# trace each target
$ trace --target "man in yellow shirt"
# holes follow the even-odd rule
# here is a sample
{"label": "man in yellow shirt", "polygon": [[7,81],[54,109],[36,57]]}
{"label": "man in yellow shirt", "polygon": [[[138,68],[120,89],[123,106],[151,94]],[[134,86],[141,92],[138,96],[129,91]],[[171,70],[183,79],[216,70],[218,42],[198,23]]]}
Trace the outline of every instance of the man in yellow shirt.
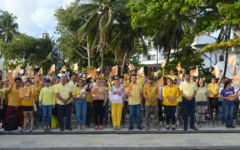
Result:
{"label": "man in yellow shirt", "polygon": [[58,108],[60,124],[60,131],[64,131],[64,120],[64,115],[66,115],[66,127],[65,129],[70,130],[72,130],[71,126],[70,128],[71,108],[71,100],[70,102],[72,95],[72,87],[68,84],[67,83],[67,77],[62,75],[61,82],[55,87],[54,92],[57,99]]}
{"label": "man in yellow shirt", "polygon": [[5,92],[8,93],[8,100],[9,98],[7,109],[5,118],[3,122],[2,127],[0,131],[4,131],[6,118],[7,118],[13,114],[14,110],[15,110],[16,115],[18,118],[17,127],[18,125],[18,130],[21,130],[21,126],[23,121],[23,112],[21,108],[22,100],[19,96],[19,91],[21,82],[21,78],[15,78],[15,85],[12,84],[8,90]]}
{"label": "man in yellow shirt", "polygon": [[129,122],[129,130],[135,129],[134,128],[133,120],[135,115],[136,115],[136,117],[137,129],[142,130],[141,123],[141,116],[140,112],[141,108],[141,103],[143,100],[142,84],[136,82],[136,74],[134,74],[131,76],[132,84],[132,90],[130,91],[126,91],[126,95],[128,98],[129,109],[130,113]]}
{"label": "man in yellow shirt", "polygon": [[5,98],[6,98],[5,94],[7,89],[9,88],[4,88],[4,84],[3,81],[0,81],[0,91],[2,94],[3,98],[1,99],[0,106],[0,122],[3,122],[6,114],[6,110],[7,106],[6,104],[7,102]]}
{"label": "man in yellow shirt", "polygon": [[185,77],[185,81],[180,84],[180,92],[183,98],[182,102],[183,104],[183,108],[184,126],[184,131],[187,131],[187,126],[188,114],[188,110],[190,107],[190,128],[194,130],[198,130],[197,129],[194,125],[195,107],[195,96],[197,93],[197,88],[195,83],[190,81],[190,74],[186,74]]}
{"label": "man in yellow shirt", "polygon": [[148,130],[149,128],[150,123],[149,122],[150,111],[153,110],[154,116],[155,128],[158,130],[160,130],[159,126],[158,113],[158,101],[159,93],[159,89],[157,85],[153,85],[153,78],[151,75],[148,79],[148,84],[145,85],[143,89],[143,95],[145,99],[145,109],[146,113],[145,124],[145,130]]}

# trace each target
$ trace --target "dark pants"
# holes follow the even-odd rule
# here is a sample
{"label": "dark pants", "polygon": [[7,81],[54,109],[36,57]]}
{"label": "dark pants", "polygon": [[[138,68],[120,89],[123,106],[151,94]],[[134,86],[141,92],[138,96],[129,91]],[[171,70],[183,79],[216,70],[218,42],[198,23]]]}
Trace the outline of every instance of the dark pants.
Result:
{"label": "dark pants", "polygon": [[[94,120],[96,125],[102,125],[103,123],[103,115],[104,107],[103,106],[104,100],[93,100],[93,104],[94,116]],[[100,120],[98,123],[98,116],[100,116]]]}
{"label": "dark pants", "polygon": [[159,121],[163,120],[162,107],[162,103],[159,102],[158,104],[159,112],[158,113]]}
{"label": "dark pants", "polygon": [[194,123],[195,109],[195,98],[194,98],[191,100],[190,101],[185,98],[183,98],[183,103],[182,101],[183,105],[183,113],[184,123],[184,127],[187,127],[188,123],[187,125],[188,117],[188,110],[190,110],[190,127],[194,127]]}
{"label": "dark pants", "polygon": [[176,111],[176,106],[164,106],[166,117],[166,122],[168,126],[170,122],[170,118],[172,122],[172,125],[175,125],[176,119],[175,115]]}
{"label": "dark pants", "polygon": [[108,123],[108,119],[109,105],[109,101],[108,99],[104,108],[105,124],[106,123],[107,124]]}
{"label": "dark pants", "polygon": [[213,98],[209,97],[209,101],[210,105],[211,108],[211,112],[214,112],[212,110],[215,109],[217,110],[218,113],[218,106],[215,106],[215,108],[213,108],[212,102],[218,102],[218,98]]}
{"label": "dark pants", "polygon": [[[226,125],[232,125],[233,121],[234,106],[234,103],[231,103],[223,102],[224,114],[224,120],[225,118]],[[227,120],[229,119],[229,121]],[[229,118],[228,117],[229,115]]]}
{"label": "dark pants", "polygon": [[5,124],[6,118],[12,115],[15,109],[16,116],[18,117],[18,119],[17,126],[20,127],[21,127],[23,120],[23,113],[21,107],[22,106],[8,106],[10,105],[7,106],[6,115],[2,125],[2,128],[5,128]]}
{"label": "dark pants", "polygon": [[72,103],[68,103],[70,104],[62,105],[58,105],[59,119],[60,123],[60,127],[63,128],[64,128],[64,115],[66,115],[66,127],[70,127],[70,123],[71,119],[70,121],[71,115],[71,107]]}
{"label": "dark pants", "polygon": [[0,121],[2,124],[6,115],[6,111],[7,105],[4,105],[5,101],[4,99],[3,104],[3,109],[0,110]]}
{"label": "dark pants", "polygon": [[239,98],[236,98],[234,101],[234,108],[233,119],[236,119],[238,114],[239,106]]}
{"label": "dark pants", "polygon": [[90,126],[90,121],[92,118],[92,113],[93,115],[92,110],[91,103],[89,102],[87,102],[87,114],[86,121],[86,125]]}

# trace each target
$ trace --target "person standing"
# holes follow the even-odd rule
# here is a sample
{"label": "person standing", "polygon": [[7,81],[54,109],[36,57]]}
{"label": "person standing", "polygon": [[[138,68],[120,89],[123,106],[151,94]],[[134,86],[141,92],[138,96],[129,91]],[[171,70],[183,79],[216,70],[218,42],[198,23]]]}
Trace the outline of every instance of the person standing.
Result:
{"label": "person standing", "polygon": [[73,95],[72,93],[74,100],[75,98],[75,104],[76,116],[77,128],[79,132],[81,130],[80,123],[80,119],[82,119],[82,129],[85,130],[86,130],[85,126],[86,122],[87,106],[87,102],[85,96],[85,94],[89,94],[89,92],[86,92],[85,88],[83,84],[83,80],[81,79],[78,80],[78,85],[73,91]]}
{"label": "person standing", "polygon": [[[206,88],[203,80],[199,80],[199,82],[197,79],[197,91],[196,98],[196,102],[204,101],[208,101],[209,103],[208,94],[207,88]],[[205,123],[205,115],[201,115],[201,116],[200,120],[199,120],[198,113],[204,113],[206,110],[206,106],[197,106],[197,121],[200,121],[203,123]]]}
{"label": "person standing", "polygon": [[149,118],[151,110],[153,110],[154,116],[155,128],[158,130],[160,130],[158,118],[158,101],[159,93],[159,89],[157,85],[153,85],[153,77],[151,76],[149,76],[148,80],[148,84],[145,85],[143,89],[143,93],[145,100],[145,107],[146,113],[145,124],[145,130],[148,130],[149,128],[150,123],[149,122]]}
{"label": "person standing", "polygon": [[[46,82],[46,87],[42,88],[40,92],[39,101],[39,107],[42,108],[43,112],[44,129],[44,131],[48,130],[49,132],[51,128],[51,119],[52,111],[55,107],[56,102],[56,98],[54,92],[54,88],[51,87],[51,83],[50,79],[47,79]],[[47,123],[48,120],[48,125]]]}
{"label": "person standing", "polygon": [[3,81],[0,81],[0,90],[2,97],[1,96],[1,101],[0,105],[1,103],[0,117],[0,121],[2,124],[6,115],[7,102],[6,98],[5,94],[6,96],[6,90],[8,90],[8,88],[4,88],[4,84]]}
{"label": "person standing", "polygon": [[[72,90],[72,91],[77,87],[78,83],[77,80],[78,82],[78,75],[77,74],[73,74],[72,76],[72,80],[67,83],[71,86]],[[71,110],[71,114],[72,113],[74,109],[76,111],[75,107],[76,109],[75,104],[75,99],[74,98],[70,98],[72,99],[70,100],[72,104]],[[72,118],[72,115],[71,116]],[[71,121],[71,118],[70,119]]]}
{"label": "person standing", "polygon": [[125,98],[124,99],[125,92],[124,88],[120,87],[120,83],[118,78],[115,78],[114,80],[115,86],[112,87],[109,91],[109,105],[111,108],[112,118],[113,128],[115,131],[117,126],[118,128],[119,131],[120,129],[120,127],[122,115],[122,110],[124,106]]}
{"label": "person standing", "polygon": [[183,102],[183,108],[184,126],[184,131],[187,131],[187,127],[188,113],[189,108],[190,110],[190,128],[197,131],[197,129],[194,125],[195,107],[195,97],[197,93],[196,83],[190,81],[190,74],[186,73],[185,77],[185,81],[180,84],[180,92],[183,97],[182,104]]}
{"label": "person standing", "polygon": [[64,131],[64,119],[64,115],[66,115],[66,127],[65,129],[70,130],[72,130],[71,126],[70,128],[71,108],[71,101],[70,101],[72,97],[72,87],[68,84],[67,83],[67,78],[68,77],[64,76],[61,78],[61,82],[58,84],[57,85],[54,90],[56,98],[57,98],[58,110],[59,114],[60,126],[60,131]]}
{"label": "person standing", "polygon": [[[99,129],[102,130],[103,117],[103,113],[104,107],[106,103],[107,99],[107,96],[105,87],[101,85],[101,81],[98,77],[96,80],[96,87],[94,87],[99,89],[99,93],[97,94],[92,94],[93,100],[93,104],[94,116],[94,120],[96,124],[95,129],[96,130],[98,130],[98,125],[99,127]],[[98,116],[100,116],[100,120],[98,123]]]}
{"label": "person standing", "polygon": [[104,107],[104,109],[105,115],[104,113],[105,121],[106,125],[108,125],[108,119],[109,105],[109,89],[110,89],[107,85],[107,81],[108,80],[104,79],[102,81],[102,86],[104,86],[106,91],[107,97],[107,101]]}
{"label": "person standing", "polygon": [[36,81],[35,84],[31,86],[33,90],[34,89],[38,94],[37,96],[36,94],[35,100],[36,98],[36,103],[37,111],[34,111],[34,122],[37,126],[38,125],[40,124],[41,116],[41,108],[39,106],[39,96],[42,86],[42,84],[36,84]]}
{"label": "person standing", "polygon": [[168,78],[167,80],[167,84],[168,85],[164,86],[162,94],[163,96],[163,103],[166,115],[166,120],[167,124],[166,129],[169,130],[169,125],[171,119],[172,126],[172,130],[175,130],[175,126],[176,118],[175,116],[177,103],[177,99],[179,95],[179,92],[177,87],[173,85],[173,82],[171,78]]}
{"label": "person standing", "polygon": [[6,114],[5,118],[3,122],[2,127],[0,131],[4,131],[6,118],[12,115],[15,109],[16,116],[18,117],[17,127],[18,125],[18,130],[21,130],[21,126],[23,121],[23,113],[21,108],[22,100],[19,96],[19,92],[21,80],[21,78],[15,78],[15,85],[12,84],[8,90],[6,92],[8,95],[8,103],[7,107]]}
{"label": "person standing", "polygon": [[[229,128],[236,128],[231,124],[233,124],[233,120],[234,106],[234,101],[230,101],[229,98],[229,96],[233,95],[235,93],[233,89],[229,88],[231,87],[231,83],[228,81],[226,81],[224,85],[224,89],[222,90],[221,90],[220,94],[220,98],[223,99],[224,116],[224,119],[226,123],[226,127]],[[228,119],[229,117],[229,121]]]}
{"label": "person standing", "polygon": [[214,77],[212,77],[210,85],[209,83],[207,89],[209,92],[209,104],[210,102],[211,111],[213,114],[213,109],[216,109],[217,113],[218,111],[218,107],[214,108],[213,107],[212,103],[215,102],[219,101],[218,100],[219,90],[218,83],[216,83],[216,78]]}
{"label": "person standing", "polygon": [[[220,74],[221,76],[218,82],[219,92],[218,102],[219,101],[223,102],[221,101],[223,101],[220,97],[220,93],[221,91],[224,87],[225,81],[226,83],[226,77],[225,79],[221,73]],[[220,105],[218,106],[219,112],[223,112],[218,115],[218,119],[219,123],[222,123],[224,118],[223,113],[224,115],[223,106],[224,105]],[[237,85],[235,83],[234,86],[234,90],[236,93],[239,88],[235,86]]]}
{"label": "person standing", "polygon": [[173,81],[175,77],[176,78],[178,76],[174,75],[174,71],[172,70],[170,70],[170,75],[165,75],[165,72],[163,67],[162,71],[163,69],[163,77],[167,78],[171,78]]}
{"label": "person standing", "polygon": [[132,91],[126,90],[126,95],[128,98],[128,102],[130,114],[129,119],[129,130],[135,129],[134,128],[134,116],[136,116],[137,129],[142,130],[141,123],[141,106],[143,99],[143,95],[142,84],[138,83],[137,82],[137,78],[135,74],[134,73],[131,77],[132,83]]}

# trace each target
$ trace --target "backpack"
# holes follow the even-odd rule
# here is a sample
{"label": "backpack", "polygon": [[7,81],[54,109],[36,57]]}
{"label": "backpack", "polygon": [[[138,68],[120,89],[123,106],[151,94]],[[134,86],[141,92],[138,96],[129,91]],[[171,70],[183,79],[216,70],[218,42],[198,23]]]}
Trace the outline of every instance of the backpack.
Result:
{"label": "backpack", "polygon": [[10,116],[6,118],[5,125],[5,130],[8,131],[16,130],[17,128],[17,122],[18,118],[14,116]]}
{"label": "backpack", "polygon": [[55,116],[53,114],[51,117],[51,128],[54,129],[58,128],[59,126],[59,122]]}

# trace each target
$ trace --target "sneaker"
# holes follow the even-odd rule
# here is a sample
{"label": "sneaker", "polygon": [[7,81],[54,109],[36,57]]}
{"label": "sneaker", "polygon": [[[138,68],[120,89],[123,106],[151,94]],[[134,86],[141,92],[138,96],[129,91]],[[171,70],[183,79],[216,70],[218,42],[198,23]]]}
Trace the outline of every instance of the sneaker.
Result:
{"label": "sneaker", "polygon": [[19,132],[22,128],[20,127],[18,127]]}
{"label": "sneaker", "polygon": [[64,129],[71,131],[73,129],[71,127],[67,127]]}
{"label": "sneaker", "polygon": [[138,126],[140,127],[137,127],[137,129],[142,130],[142,127]]}
{"label": "sneaker", "polygon": [[130,126],[129,129],[130,130],[134,129],[134,127],[132,126]]}
{"label": "sneaker", "polygon": [[60,131],[64,131],[64,128],[60,128]]}
{"label": "sneaker", "polygon": [[230,128],[230,125],[226,125],[226,128]]}
{"label": "sneaker", "polygon": [[197,131],[199,130],[197,128],[193,126],[193,127],[190,128],[194,130]]}
{"label": "sneaker", "polygon": [[146,132],[149,128],[147,125],[145,128]]}
{"label": "sneaker", "polygon": [[3,128],[1,128],[0,131],[5,131],[5,129]]}
{"label": "sneaker", "polygon": [[231,128],[235,128],[235,126],[231,125],[228,126]]}

